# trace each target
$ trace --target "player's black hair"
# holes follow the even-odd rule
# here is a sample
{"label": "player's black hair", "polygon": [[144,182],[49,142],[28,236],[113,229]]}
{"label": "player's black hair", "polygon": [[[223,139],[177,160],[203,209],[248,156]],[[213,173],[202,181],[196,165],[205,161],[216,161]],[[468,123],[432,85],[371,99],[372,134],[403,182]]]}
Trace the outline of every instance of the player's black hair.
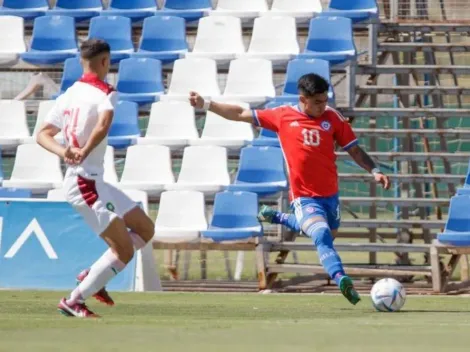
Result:
{"label": "player's black hair", "polygon": [[99,39],[88,39],[81,44],[80,49],[80,53],[82,58],[88,60],[90,60],[96,57],[101,54],[106,53],[110,53],[111,50],[109,45],[106,41]]}
{"label": "player's black hair", "polygon": [[328,92],[329,88],[329,83],[322,77],[318,75],[313,73],[309,73],[302,76],[298,81],[297,87],[299,94],[309,97],[318,94],[322,94]]}

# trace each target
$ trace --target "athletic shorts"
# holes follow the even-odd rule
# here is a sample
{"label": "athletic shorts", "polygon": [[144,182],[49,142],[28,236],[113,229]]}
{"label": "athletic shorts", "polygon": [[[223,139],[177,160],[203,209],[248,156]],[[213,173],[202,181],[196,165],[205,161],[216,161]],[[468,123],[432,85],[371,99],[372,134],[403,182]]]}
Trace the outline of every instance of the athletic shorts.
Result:
{"label": "athletic shorts", "polygon": [[328,197],[303,198],[303,197],[294,199],[291,205],[294,209],[294,213],[301,229],[304,222],[310,218],[320,216],[326,220],[331,230],[335,230],[339,228],[341,219],[339,198],[338,194]]}
{"label": "athletic shorts", "polygon": [[128,197],[125,193],[113,186],[101,180],[94,180],[75,175],[66,177],[64,181],[64,192],[66,200],[75,208],[78,213],[82,215],[86,223],[90,226],[93,231],[99,235],[104,232],[111,222],[116,217],[123,218],[124,215],[138,205]]}

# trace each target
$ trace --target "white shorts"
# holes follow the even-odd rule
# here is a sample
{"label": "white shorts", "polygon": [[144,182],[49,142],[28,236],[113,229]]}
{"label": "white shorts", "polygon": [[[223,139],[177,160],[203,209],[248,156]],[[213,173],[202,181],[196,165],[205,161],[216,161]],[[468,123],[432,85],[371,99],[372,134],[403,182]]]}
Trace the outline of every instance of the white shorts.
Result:
{"label": "white shorts", "polygon": [[127,213],[138,205],[119,189],[101,180],[94,180],[85,178],[81,176],[70,176],[65,178],[64,183],[64,192],[66,200],[82,215],[86,223],[91,227],[93,231],[99,235],[106,229],[115,217],[122,217]]}

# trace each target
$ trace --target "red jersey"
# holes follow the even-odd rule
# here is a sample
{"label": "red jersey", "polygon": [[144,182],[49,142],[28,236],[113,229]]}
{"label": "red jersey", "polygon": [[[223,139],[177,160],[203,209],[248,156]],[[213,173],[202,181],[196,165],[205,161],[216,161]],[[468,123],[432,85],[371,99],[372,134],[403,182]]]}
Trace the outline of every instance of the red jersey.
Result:
{"label": "red jersey", "polygon": [[278,134],[281,146],[287,166],[291,191],[290,198],[295,199],[301,197],[328,197],[338,193],[338,177],[336,165],[335,142],[345,150],[357,145],[358,141],[351,127],[340,113],[332,108],[328,107],[321,117],[312,117],[300,111],[297,106],[282,106],[274,109],[253,110],[253,117],[255,125],[274,131]]}

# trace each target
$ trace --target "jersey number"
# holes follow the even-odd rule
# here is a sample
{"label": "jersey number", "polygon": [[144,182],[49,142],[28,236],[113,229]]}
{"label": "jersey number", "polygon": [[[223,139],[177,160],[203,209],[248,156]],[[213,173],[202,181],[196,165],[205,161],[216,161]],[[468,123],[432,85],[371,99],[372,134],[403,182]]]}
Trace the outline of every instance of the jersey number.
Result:
{"label": "jersey number", "polygon": [[309,146],[319,146],[320,144],[320,136],[319,131],[314,129],[310,130],[306,129],[302,129],[302,133],[304,140],[304,145]]}

